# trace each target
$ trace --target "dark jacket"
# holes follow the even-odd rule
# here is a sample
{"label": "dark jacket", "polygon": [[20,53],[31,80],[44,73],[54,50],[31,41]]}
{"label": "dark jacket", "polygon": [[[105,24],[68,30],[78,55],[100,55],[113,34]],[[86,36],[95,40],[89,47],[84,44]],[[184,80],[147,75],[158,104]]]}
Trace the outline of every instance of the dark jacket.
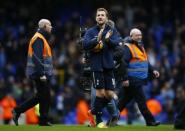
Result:
{"label": "dark jacket", "polygon": [[[140,79],[135,77],[131,77],[127,75],[127,74],[126,72],[123,76],[123,80],[129,80],[131,86],[132,85],[142,85],[146,84],[146,83],[149,78],[153,78],[153,70],[154,70],[150,63],[148,62],[149,63],[148,70],[148,78],[144,79]],[[129,48],[127,48],[129,47],[125,45],[123,48],[123,59],[124,63],[123,67],[124,66],[123,68],[127,69],[128,67],[128,65],[132,57],[132,55]],[[126,37],[124,40],[124,43],[134,43],[140,48],[137,42],[133,41],[130,37]]]}
{"label": "dark jacket", "polygon": [[[100,30],[99,26],[95,26],[87,30],[84,37],[83,46],[85,50],[88,50],[90,55],[89,55],[91,70],[94,71],[103,71],[105,69],[112,69],[114,68],[113,53],[113,49],[120,44],[118,43],[121,42],[121,38],[119,34],[116,29],[117,28],[113,28],[113,29],[107,25],[106,25],[104,30],[103,33],[102,37],[103,45],[103,49],[99,52],[94,52],[92,49],[98,44],[97,37]],[[109,42],[105,42],[105,37],[106,33],[110,30],[114,31],[113,32],[112,36],[110,38]]]}
{"label": "dark jacket", "polygon": [[[34,41],[34,45],[33,43],[32,46],[34,55],[30,58],[28,56],[27,71],[28,72],[26,72],[28,76],[32,78],[39,77],[45,75],[48,77],[49,77],[53,74],[52,73],[53,68],[49,68],[48,67],[49,64],[49,67],[53,67],[52,62],[52,58],[47,59],[47,60],[43,58],[44,45],[44,41],[40,38],[39,37]],[[45,31],[41,29],[38,29],[38,31],[36,31],[43,35],[46,40],[48,41],[49,37],[49,34]],[[34,67],[28,66],[29,61],[33,62]],[[47,64],[47,67],[43,66]],[[47,70],[49,69],[49,71]]]}

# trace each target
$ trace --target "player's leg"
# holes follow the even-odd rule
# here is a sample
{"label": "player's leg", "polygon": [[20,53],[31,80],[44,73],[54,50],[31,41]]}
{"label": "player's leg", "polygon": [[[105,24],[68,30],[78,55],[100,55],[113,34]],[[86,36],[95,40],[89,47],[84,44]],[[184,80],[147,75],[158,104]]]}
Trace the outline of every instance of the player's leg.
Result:
{"label": "player's leg", "polygon": [[[93,107],[90,112],[88,112],[90,120],[90,124],[93,126],[95,126],[99,124],[100,123],[102,123],[102,118],[101,120],[102,114],[102,110],[105,106],[107,102],[105,98],[104,84],[104,80],[102,72],[93,72],[92,77],[93,75],[93,85],[96,90],[96,95],[95,99],[93,103]],[[94,114],[96,117],[96,119],[94,119]]]}
{"label": "player's leg", "polygon": [[119,111],[117,107],[118,99],[118,97],[114,90],[115,90],[115,82],[114,75],[112,70],[106,70],[104,73],[105,85],[106,89],[105,87],[105,94],[108,101],[109,101],[107,105],[107,108],[109,112],[112,117],[112,118],[108,124],[111,126],[115,126],[117,123],[119,116]]}
{"label": "player's leg", "polygon": [[[96,90],[93,85],[92,83],[91,90],[91,104],[90,105],[91,109],[90,107],[91,110],[95,108],[94,104],[96,96]],[[101,116],[97,115],[99,116],[96,116],[96,118],[97,120],[102,122],[102,120]],[[94,125],[95,126],[96,125],[94,120],[91,120],[90,126]],[[90,112],[89,115],[91,115]],[[92,115],[92,117],[93,117],[93,116]],[[90,117],[90,119],[91,119],[91,118]]]}

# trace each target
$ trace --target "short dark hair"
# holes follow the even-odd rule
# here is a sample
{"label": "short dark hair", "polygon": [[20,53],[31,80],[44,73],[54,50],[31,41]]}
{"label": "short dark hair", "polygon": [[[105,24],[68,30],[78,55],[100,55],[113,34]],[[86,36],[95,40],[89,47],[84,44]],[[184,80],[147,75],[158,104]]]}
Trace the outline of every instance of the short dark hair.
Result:
{"label": "short dark hair", "polygon": [[109,18],[109,14],[107,10],[104,8],[98,8],[96,12],[97,13],[99,11],[104,11],[107,17],[108,18]]}

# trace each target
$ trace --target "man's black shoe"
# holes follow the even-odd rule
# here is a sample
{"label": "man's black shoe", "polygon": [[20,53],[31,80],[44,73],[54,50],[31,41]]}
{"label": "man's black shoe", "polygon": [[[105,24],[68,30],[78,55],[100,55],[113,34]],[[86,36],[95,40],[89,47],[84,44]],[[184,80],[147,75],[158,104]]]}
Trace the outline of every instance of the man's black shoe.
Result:
{"label": "man's black shoe", "polygon": [[20,113],[17,113],[13,108],[12,112],[13,116],[13,120],[16,126],[20,125],[18,123],[18,119],[20,115]]}
{"label": "man's black shoe", "polygon": [[51,126],[53,125],[49,122],[41,122],[40,121],[39,126]]}
{"label": "man's black shoe", "polygon": [[108,119],[108,122],[107,120],[106,124],[108,127],[111,121],[111,119]]}
{"label": "man's black shoe", "polygon": [[147,123],[147,126],[156,126],[160,125],[160,122],[158,121],[154,122]]}
{"label": "man's black shoe", "polygon": [[109,119],[106,124],[107,126],[112,127],[118,126],[118,123],[117,125],[119,118],[118,117],[114,117],[110,119]]}
{"label": "man's black shoe", "polygon": [[185,129],[185,125],[174,125],[174,128],[177,129]]}

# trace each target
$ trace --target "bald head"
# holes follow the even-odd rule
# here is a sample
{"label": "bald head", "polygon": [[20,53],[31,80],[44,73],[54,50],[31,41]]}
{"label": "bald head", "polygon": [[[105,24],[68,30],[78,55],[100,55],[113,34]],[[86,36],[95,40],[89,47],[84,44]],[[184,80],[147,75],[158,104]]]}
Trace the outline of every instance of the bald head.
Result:
{"label": "bald head", "polygon": [[41,19],[38,23],[38,27],[41,29],[43,29],[49,33],[51,33],[52,25],[51,27],[51,22],[47,19]]}
{"label": "bald head", "polygon": [[141,42],[142,40],[142,34],[140,30],[136,28],[133,28],[130,32],[130,36],[134,41]]}
{"label": "bald head", "polygon": [[142,35],[141,31],[139,29],[135,28],[133,28],[130,32],[130,36],[135,35],[133,34]]}
{"label": "bald head", "polygon": [[41,28],[45,28],[43,27],[47,24],[51,24],[51,22],[47,19],[41,19],[38,23],[38,27]]}

